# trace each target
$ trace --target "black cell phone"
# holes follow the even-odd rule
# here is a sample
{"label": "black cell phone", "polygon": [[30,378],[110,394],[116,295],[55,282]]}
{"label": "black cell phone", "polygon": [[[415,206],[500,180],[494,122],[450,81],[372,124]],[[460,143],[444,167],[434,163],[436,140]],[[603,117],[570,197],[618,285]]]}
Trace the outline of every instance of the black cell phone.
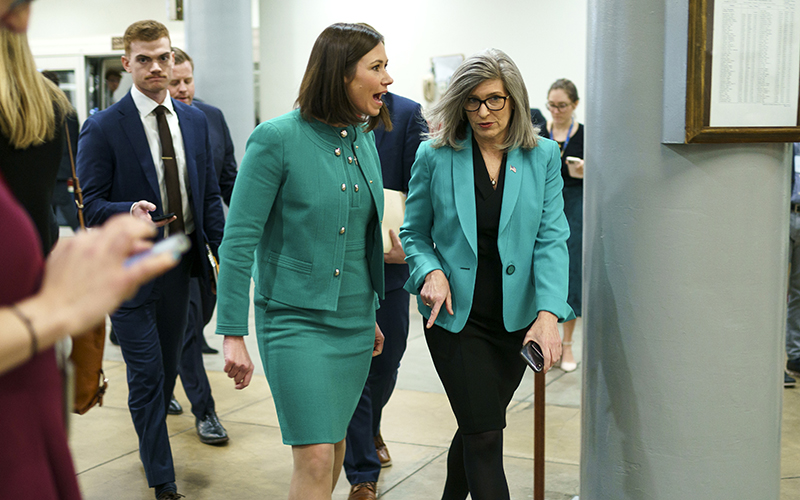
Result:
{"label": "black cell phone", "polygon": [[544,364],[544,358],[540,346],[534,341],[530,341],[525,344],[520,352],[520,354],[529,366],[536,372],[541,372]]}
{"label": "black cell phone", "polygon": [[158,215],[151,215],[151,218],[152,222],[158,222],[167,219],[169,219],[175,216],[175,213],[168,213],[170,214]]}

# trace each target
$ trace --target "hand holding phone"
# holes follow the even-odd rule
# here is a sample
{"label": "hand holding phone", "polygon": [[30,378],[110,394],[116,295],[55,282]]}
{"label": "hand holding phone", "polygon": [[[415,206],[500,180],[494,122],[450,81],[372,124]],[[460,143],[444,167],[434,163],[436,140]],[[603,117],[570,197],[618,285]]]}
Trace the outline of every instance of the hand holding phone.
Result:
{"label": "hand holding phone", "polygon": [[130,266],[138,261],[160,253],[172,252],[177,260],[181,255],[186,253],[191,247],[191,242],[185,234],[176,234],[160,241],[154,245],[150,249],[130,257],[126,260],[125,265]]}
{"label": "hand holding phone", "polygon": [[159,221],[170,219],[175,216],[175,213],[168,213],[170,214],[156,215],[151,215],[151,218],[152,222],[161,222]]}
{"label": "hand holding phone", "polygon": [[524,345],[520,353],[521,356],[531,368],[536,372],[541,372],[544,365],[544,358],[540,346],[534,341],[530,341]]}
{"label": "hand holding phone", "polygon": [[584,175],[584,160],[580,158],[572,156],[566,157],[566,162],[568,170],[569,176],[575,178],[582,179]]}

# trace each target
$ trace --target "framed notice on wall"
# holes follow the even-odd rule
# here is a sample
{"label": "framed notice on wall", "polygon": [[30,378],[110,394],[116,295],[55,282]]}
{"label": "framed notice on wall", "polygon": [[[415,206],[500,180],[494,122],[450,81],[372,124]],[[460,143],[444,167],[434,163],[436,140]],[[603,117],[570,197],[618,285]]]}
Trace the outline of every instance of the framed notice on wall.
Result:
{"label": "framed notice on wall", "polygon": [[686,112],[686,143],[771,142],[800,142],[800,0],[690,0]]}

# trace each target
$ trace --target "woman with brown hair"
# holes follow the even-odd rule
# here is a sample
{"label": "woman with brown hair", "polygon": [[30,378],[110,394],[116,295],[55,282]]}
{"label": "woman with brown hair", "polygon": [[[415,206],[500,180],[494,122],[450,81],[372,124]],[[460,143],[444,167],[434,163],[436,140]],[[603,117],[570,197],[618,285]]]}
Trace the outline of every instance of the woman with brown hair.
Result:
{"label": "woman with brown hair", "polygon": [[380,121],[390,130],[391,124],[381,98],[393,80],[386,71],[387,59],[382,36],[369,25],[341,23],[327,27],[318,38],[312,50],[297,101],[298,109],[260,125],[250,137],[234,189],[220,254],[217,333],[224,335],[225,370],[240,390],[248,385],[254,368],[242,338],[248,334],[249,289],[252,268],[257,335],[262,361],[276,406],[284,443],[292,446],[294,467],[289,494],[289,499],[330,499],[344,460],[346,430],[364,386],[372,356],[381,353],[383,337],[374,320],[378,294],[383,294],[383,251],[380,226],[383,209],[383,191],[380,166],[372,130]]}
{"label": "woman with brown hair", "polygon": [[572,339],[577,320],[582,314],[582,230],[584,151],[584,126],[575,120],[574,112],[580,102],[577,89],[572,81],[563,78],[555,81],[549,89],[547,106],[553,118],[547,124],[548,137],[558,143],[560,149],[561,165],[561,173],[564,184],[563,190],[564,210],[569,226],[570,234],[567,244],[569,255],[569,285],[567,302],[574,312],[576,318],[563,323],[562,359],[559,367],[566,372],[572,372],[578,367],[572,349]]}

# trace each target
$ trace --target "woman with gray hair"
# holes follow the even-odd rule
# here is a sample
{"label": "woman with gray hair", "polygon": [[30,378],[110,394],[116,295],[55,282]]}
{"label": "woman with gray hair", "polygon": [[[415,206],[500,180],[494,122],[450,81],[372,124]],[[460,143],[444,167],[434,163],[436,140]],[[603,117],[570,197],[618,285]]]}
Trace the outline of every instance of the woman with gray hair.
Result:
{"label": "woman with gray hair", "polygon": [[428,140],[420,146],[412,171],[405,217],[400,233],[411,274],[405,289],[418,296],[418,309],[423,316],[427,344],[459,425],[448,454],[448,472],[442,500],[464,500],[469,493],[473,500],[510,498],[502,462],[502,440],[506,409],[523,376],[526,364],[518,354],[523,345],[532,340],[541,347],[546,372],[562,355],[557,323],[575,317],[567,304],[568,258],[566,243],[569,232],[563,209],[561,166],[558,144],[538,136],[530,121],[527,90],[517,66],[502,50],[490,49],[468,58],[456,71],[442,99],[427,113],[431,132]]}

